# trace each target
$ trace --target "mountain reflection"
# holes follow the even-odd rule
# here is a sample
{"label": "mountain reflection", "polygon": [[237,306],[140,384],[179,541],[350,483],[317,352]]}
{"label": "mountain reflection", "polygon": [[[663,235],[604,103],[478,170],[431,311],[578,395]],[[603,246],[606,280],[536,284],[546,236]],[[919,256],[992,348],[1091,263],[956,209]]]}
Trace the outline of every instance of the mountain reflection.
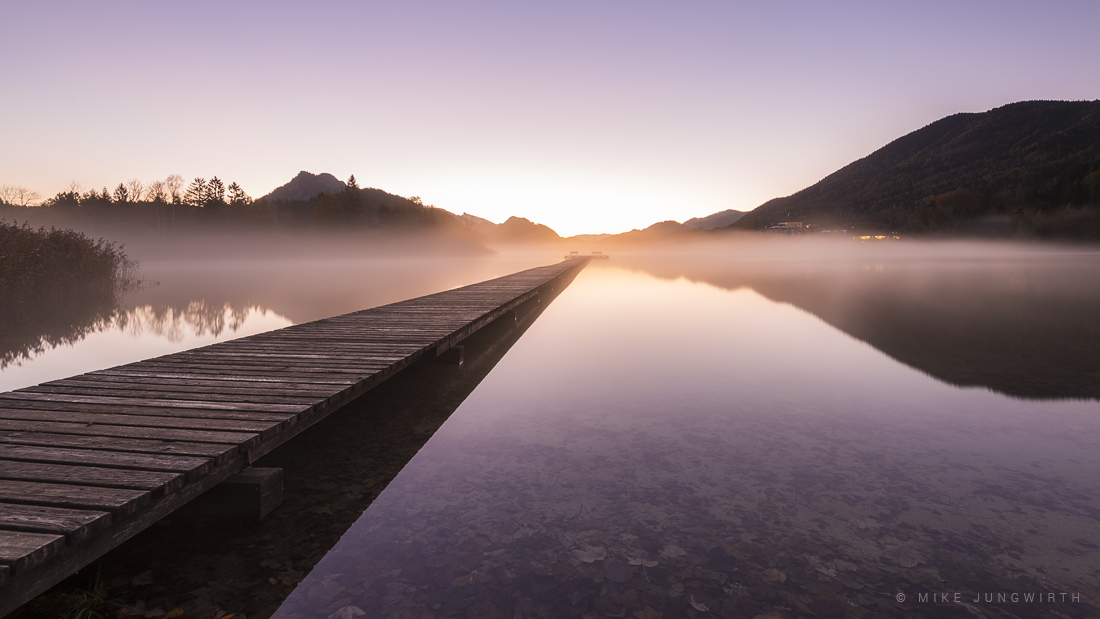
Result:
{"label": "mountain reflection", "polygon": [[616,258],[615,263],[665,279],[683,278],[727,289],[749,288],[771,300],[793,305],[908,365],[951,385],[984,387],[1008,395],[1027,398],[1100,398],[1100,279],[1100,259],[1095,253],[1041,252],[1037,248],[980,259],[968,254],[953,257],[936,254],[942,249],[932,245],[916,253],[832,256],[829,260],[774,257],[764,260],[709,255],[651,258],[639,256]]}
{"label": "mountain reflection", "polygon": [[[616,256],[608,263],[595,263],[588,268],[630,268],[664,279],[682,278],[730,290],[747,287],[773,301],[797,307],[902,362],[951,385],[985,388],[1023,398],[1100,398],[1100,286],[1100,254],[1038,246],[909,245],[873,249],[858,246],[810,247],[796,255],[792,244],[772,242],[764,246],[678,256]],[[150,269],[162,285],[129,293],[119,299],[114,294],[39,302],[7,299],[0,302],[0,369],[34,357],[53,347],[75,344],[90,334],[113,329],[133,337],[154,337],[177,343],[188,337],[234,337],[249,317],[271,312],[297,323],[401,300],[553,261],[528,257],[521,260],[319,261],[184,263],[152,265]]]}

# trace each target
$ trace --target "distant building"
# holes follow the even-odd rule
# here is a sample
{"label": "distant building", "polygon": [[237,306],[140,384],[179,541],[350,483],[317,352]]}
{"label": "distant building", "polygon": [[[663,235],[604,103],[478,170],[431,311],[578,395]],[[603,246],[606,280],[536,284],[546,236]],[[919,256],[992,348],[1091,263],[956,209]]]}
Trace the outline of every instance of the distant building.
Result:
{"label": "distant building", "polygon": [[782,222],[768,227],[766,230],[773,233],[794,234],[799,234],[805,232],[805,227],[802,222]]}

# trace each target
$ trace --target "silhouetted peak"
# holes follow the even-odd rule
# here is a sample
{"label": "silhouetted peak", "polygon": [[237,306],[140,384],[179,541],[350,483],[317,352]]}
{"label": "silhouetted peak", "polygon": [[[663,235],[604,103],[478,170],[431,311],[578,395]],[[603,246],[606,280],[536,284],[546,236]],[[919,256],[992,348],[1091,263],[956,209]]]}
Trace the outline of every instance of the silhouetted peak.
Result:
{"label": "silhouetted peak", "polygon": [[683,225],[678,222],[671,220],[664,221],[658,222],[651,225],[644,230],[648,231],[677,231],[683,228]]}
{"label": "silhouetted peak", "polygon": [[512,216],[503,223],[497,226],[495,230],[489,235],[495,240],[522,241],[555,241],[561,238],[556,232],[547,226],[535,223],[528,219],[516,216]]}
{"label": "silhouetted peak", "polygon": [[994,233],[994,222],[1006,221],[1004,233],[1037,233],[1041,235],[1100,236],[1100,181],[1100,101],[1023,101],[979,113],[960,113],[947,116],[897,139],[793,195],[764,203],[733,225],[738,228],[763,229],[785,220],[852,228],[921,232],[950,230],[962,232]]}
{"label": "silhouetted peak", "polygon": [[728,209],[703,217],[698,217],[690,219],[684,222],[683,226],[691,229],[708,230],[716,228],[728,226],[734,223],[744,216],[744,212],[732,209]]}
{"label": "silhouetted peak", "polygon": [[277,201],[286,201],[309,200],[322,193],[337,193],[343,191],[347,185],[329,173],[313,174],[306,171],[301,171],[288,183],[275,189],[265,197],[270,200]]}

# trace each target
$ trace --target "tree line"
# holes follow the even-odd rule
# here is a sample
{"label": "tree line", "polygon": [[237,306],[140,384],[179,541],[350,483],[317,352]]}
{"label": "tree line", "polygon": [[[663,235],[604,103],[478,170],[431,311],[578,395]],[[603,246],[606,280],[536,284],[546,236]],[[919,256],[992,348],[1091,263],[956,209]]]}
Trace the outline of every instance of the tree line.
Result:
{"label": "tree line", "polygon": [[[228,185],[215,176],[208,181],[200,177],[194,179],[185,188],[183,176],[172,174],[165,179],[144,183],[136,178],[118,184],[113,191],[105,187],[100,192],[93,188],[83,192],[79,183],[74,182],[53,197],[42,202],[42,207],[74,207],[120,204],[184,205],[199,208],[216,208],[220,206],[241,206],[249,204],[254,200],[234,181]],[[9,204],[19,206],[37,206],[38,194],[19,187],[4,186],[4,191],[0,191],[0,200]]]}
{"label": "tree line", "polygon": [[135,179],[119,183],[113,190],[106,188],[85,190],[75,181],[51,198],[43,200],[36,193],[20,187],[4,186],[0,194],[0,219],[10,215],[17,219],[32,218],[35,222],[61,226],[90,224],[96,228],[154,229],[164,234],[190,229],[205,229],[230,227],[260,229],[313,227],[318,229],[392,227],[435,228],[456,225],[449,213],[425,204],[418,197],[406,198],[372,188],[360,188],[353,174],[340,190],[323,192],[304,200],[253,199],[235,182],[226,183],[216,176],[206,179],[198,176],[187,183],[178,173],[147,183]]}

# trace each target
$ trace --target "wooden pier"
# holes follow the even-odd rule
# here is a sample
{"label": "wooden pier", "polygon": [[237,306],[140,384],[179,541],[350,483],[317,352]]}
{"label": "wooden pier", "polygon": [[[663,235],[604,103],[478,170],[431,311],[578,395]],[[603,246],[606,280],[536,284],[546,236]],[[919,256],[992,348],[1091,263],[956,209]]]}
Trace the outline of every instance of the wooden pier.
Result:
{"label": "wooden pier", "polygon": [[582,257],[431,295],[312,322],[0,394],[0,618],[236,473],[262,456],[400,370],[425,357],[441,356],[464,338],[529,301],[546,297],[568,285],[588,260]]}

